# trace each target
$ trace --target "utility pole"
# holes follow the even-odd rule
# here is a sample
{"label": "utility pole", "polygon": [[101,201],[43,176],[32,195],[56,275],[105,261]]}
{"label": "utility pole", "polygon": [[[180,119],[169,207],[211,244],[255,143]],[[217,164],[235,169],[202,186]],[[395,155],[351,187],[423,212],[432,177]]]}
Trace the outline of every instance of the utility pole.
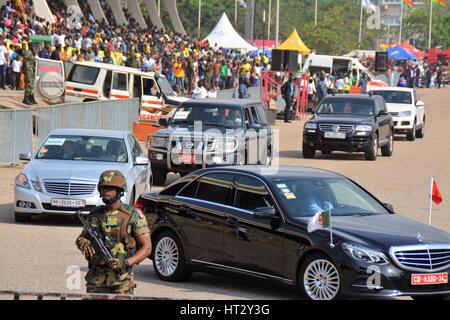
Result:
{"label": "utility pole", "polygon": [[245,29],[245,36],[247,40],[253,41],[254,39],[254,31],[255,11],[255,0],[250,0],[248,1],[247,2],[246,14]]}
{"label": "utility pole", "polygon": [[199,0],[198,15],[198,37],[196,38],[200,39],[201,27],[201,14],[202,0]]}
{"label": "utility pole", "polygon": [[275,43],[276,48],[278,46],[279,36],[279,13],[280,9],[279,4],[279,0],[276,0],[276,26],[275,35],[275,39],[276,45]]}
{"label": "utility pole", "polygon": [[268,18],[268,24],[267,39],[270,40],[271,23],[271,18],[272,4],[272,0],[269,0]]}

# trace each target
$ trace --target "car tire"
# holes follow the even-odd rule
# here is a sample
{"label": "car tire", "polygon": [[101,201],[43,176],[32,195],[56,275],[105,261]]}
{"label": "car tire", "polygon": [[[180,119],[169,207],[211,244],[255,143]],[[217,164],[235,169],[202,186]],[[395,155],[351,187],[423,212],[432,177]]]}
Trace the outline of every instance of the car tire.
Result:
{"label": "car tire", "polygon": [[382,156],[386,156],[388,157],[392,156],[394,149],[394,136],[392,132],[390,130],[389,141],[386,145],[381,148]]}
{"label": "car tire", "polygon": [[28,214],[24,213],[15,212],[15,216],[14,217],[16,222],[22,223],[26,223],[31,222],[32,216]]}
{"label": "car tire", "polygon": [[177,235],[172,231],[165,231],[157,236],[155,243],[152,257],[154,270],[156,274],[161,280],[171,282],[178,282],[187,280],[192,274],[185,263],[185,258],[183,246]]}
{"label": "car tire", "polygon": [[416,124],[414,123],[412,130],[409,132],[408,133],[406,137],[407,139],[407,141],[415,141],[416,137]]}
{"label": "car tire", "polygon": [[369,147],[365,152],[365,156],[366,160],[373,161],[375,161],[377,157],[378,151],[378,136],[379,135],[375,134]]}
{"label": "car tire", "polygon": [[167,169],[155,168],[156,169],[152,169],[153,183],[156,186],[164,186],[166,181],[167,175],[169,171]]}
{"label": "car tire", "polygon": [[301,266],[298,275],[298,284],[302,293],[307,300],[335,300],[339,298],[341,291],[341,277],[338,269],[334,263],[325,255],[321,253],[314,253],[305,260]]}
{"label": "car tire", "polygon": [[129,205],[133,207],[134,207],[135,201],[135,189],[134,186],[130,196],[129,201]]}
{"label": "car tire", "polygon": [[307,144],[303,143],[302,145],[302,149],[303,157],[307,159],[310,159],[314,158],[316,150],[312,147]]}
{"label": "car tire", "polygon": [[416,132],[416,137],[420,139],[424,138],[425,130],[425,119],[422,124],[422,127],[418,130]]}

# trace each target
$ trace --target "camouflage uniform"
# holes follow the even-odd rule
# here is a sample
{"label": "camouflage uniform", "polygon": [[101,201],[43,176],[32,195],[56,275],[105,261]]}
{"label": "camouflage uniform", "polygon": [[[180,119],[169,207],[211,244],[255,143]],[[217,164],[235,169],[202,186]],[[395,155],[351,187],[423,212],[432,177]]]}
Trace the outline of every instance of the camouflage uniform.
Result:
{"label": "camouflage uniform", "polygon": [[24,51],[24,70],[25,94],[25,98],[28,98],[34,95],[34,91],[35,71],[35,58],[31,50],[29,49],[28,49]]}
{"label": "camouflage uniform", "polygon": [[[114,259],[118,259],[123,261],[131,257],[135,254],[137,249],[136,240],[139,236],[150,233],[146,219],[142,212],[135,209],[128,205],[121,203],[121,205],[117,210],[107,211],[105,206],[98,206],[87,216],[86,220],[91,226],[102,238],[102,240],[111,253]],[[101,293],[132,294],[135,287],[134,276],[131,267],[119,272],[111,270],[107,262],[102,259],[94,269],[93,266],[93,260],[89,261],[89,270],[85,278],[87,291],[89,293]],[[123,175],[117,171],[106,171],[101,176],[98,186],[118,186],[125,192],[126,187]],[[83,229],[76,242],[79,248],[79,241],[87,239],[89,240],[87,231]]]}

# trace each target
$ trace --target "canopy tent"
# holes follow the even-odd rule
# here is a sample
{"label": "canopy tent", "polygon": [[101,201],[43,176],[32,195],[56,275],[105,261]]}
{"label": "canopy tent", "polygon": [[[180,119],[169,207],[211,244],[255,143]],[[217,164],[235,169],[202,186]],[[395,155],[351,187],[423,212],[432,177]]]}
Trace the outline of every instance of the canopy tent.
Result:
{"label": "canopy tent", "polygon": [[410,44],[406,41],[405,41],[401,43],[400,46],[416,56],[418,58],[424,58],[426,57],[426,53],[421,51]]}
{"label": "canopy tent", "polygon": [[388,59],[397,60],[416,60],[417,58],[415,55],[409,52],[405,49],[398,45],[392,48],[391,48],[387,51],[388,55]]}
{"label": "canopy tent", "polygon": [[289,35],[288,39],[283,42],[277,49],[282,50],[293,50],[297,51],[301,54],[307,55],[310,54],[310,50],[304,43],[300,37],[296,29],[294,29],[290,36]]}
{"label": "canopy tent", "polygon": [[236,31],[227,17],[226,13],[224,13],[218,23],[209,35],[204,39],[209,42],[210,46],[214,47],[215,46],[230,49],[238,49],[248,51],[253,51],[258,49],[244,40]]}

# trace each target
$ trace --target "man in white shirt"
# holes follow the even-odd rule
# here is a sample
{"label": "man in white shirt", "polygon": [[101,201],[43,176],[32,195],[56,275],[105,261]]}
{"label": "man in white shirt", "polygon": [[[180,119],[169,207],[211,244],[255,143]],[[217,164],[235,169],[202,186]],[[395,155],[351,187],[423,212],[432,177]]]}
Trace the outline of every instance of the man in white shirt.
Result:
{"label": "man in white shirt", "polygon": [[12,89],[19,90],[19,85],[20,75],[22,67],[22,61],[20,61],[20,57],[19,56],[15,56],[17,57],[12,61]]}
{"label": "man in white shirt", "polygon": [[208,95],[208,92],[204,86],[202,81],[199,81],[197,86],[196,87],[193,91],[193,95],[192,98],[195,99],[206,99]]}
{"label": "man in white shirt", "polygon": [[3,40],[2,39],[0,46],[0,88],[5,90],[5,79],[6,69],[8,65],[8,51],[5,45]]}

